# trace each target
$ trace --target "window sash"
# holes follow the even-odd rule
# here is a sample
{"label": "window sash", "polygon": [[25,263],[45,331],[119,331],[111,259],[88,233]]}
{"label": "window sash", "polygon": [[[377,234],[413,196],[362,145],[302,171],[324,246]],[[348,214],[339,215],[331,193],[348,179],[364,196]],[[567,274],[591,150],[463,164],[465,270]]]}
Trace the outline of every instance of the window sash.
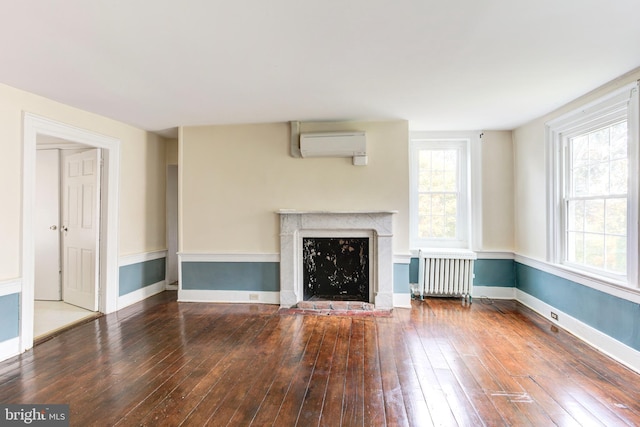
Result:
{"label": "window sash", "polygon": [[[422,214],[419,207],[418,210],[419,227],[418,232],[419,237],[425,239],[448,240],[454,240],[459,239],[459,224],[461,219],[460,206],[460,191],[450,192],[418,192],[419,205],[422,205],[423,196],[431,196],[431,205],[428,214]],[[423,237],[422,229],[424,220],[428,221],[431,232],[428,235]],[[434,212],[433,198],[440,197],[443,199],[437,207],[442,209],[437,212]],[[452,201],[455,203],[455,212],[452,214],[447,212],[447,207]],[[437,227],[435,223],[439,218],[442,222],[442,227]],[[452,227],[453,233],[446,231]],[[436,232],[438,228],[442,228],[442,232]],[[453,219],[453,225],[451,225],[451,219]]]}
{"label": "window sash", "polygon": [[[608,197],[570,198],[566,199],[564,208],[565,218],[564,240],[563,245],[564,250],[563,263],[574,268],[584,269],[593,273],[610,277],[623,281],[627,272],[628,255],[627,230],[628,215],[626,207],[628,203],[626,197],[612,196]],[[602,224],[588,223],[586,219],[588,209],[584,206],[582,224],[571,224],[571,218],[572,204],[577,204],[582,202],[602,202]],[[624,230],[609,227],[607,202],[623,201],[625,206],[624,219]],[[621,246],[623,246],[624,258],[620,259]],[[601,250],[597,251],[598,243]]]}
{"label": "window sash", "polygon": [[[614,127],[623,123],[627,124],[627,112],[625,108],[618,114],[594,121],[587,126],[580,126],[563,137],[564,151],[566,158],[562,172],[564,187],[565,199],[563,208],[562,263],[572,267],[611,277],[617,280],[625,280],[627,273],[627,234],[628,226],[625,226],[623,235],[610,233],[607,228],[607,221],[612,218],[607,216],[607,208],[616,205],[607,201],[624,200],[625,204],[624,223],[628,222],[627,205],[627,193],[611,193],[611,169],[623,161],[625,169],[628,162],[628,128],[625,137],[625,157],[615,156],[611,158],[611,132]],[[582,229],[572,229],[572,214],[581,202],[583,206]],[[605,131],[607,139],[598,143],[591,140],[592,136]],[[576,171],[580,167],[587,175],[577,183]],[[573,141],[586,138],[586,150],[576,145]],[[581,157],[587,156],[579,165],[575,165],[576,154],[580,154],[580,149],[583,153]],[[627,175],[624,185],[626,192],[628,179]],[[592,181],[592,174],[596,174],[596,179]],[[619,259],[624,255],[624,260]],[[606,148],[601,147],[606,144]]]}

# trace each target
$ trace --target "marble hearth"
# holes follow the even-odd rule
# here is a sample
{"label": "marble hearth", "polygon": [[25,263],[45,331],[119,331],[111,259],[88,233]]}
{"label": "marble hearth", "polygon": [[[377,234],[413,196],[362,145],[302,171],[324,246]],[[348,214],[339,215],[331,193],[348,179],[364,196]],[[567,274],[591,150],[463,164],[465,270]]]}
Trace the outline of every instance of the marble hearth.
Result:
{"label": "marble hearth", "polygon": [[280,210],[280,281],[280,297],[281,307],[288,308],[295,306],[298,302],[303,301],[303,264],[302,238],[307,237],[369,237],[371,271],[369,287],[370,291],[370,303],[374,304],[376,309],[391,309],[393,305],[393,216],[397,211],[358,211],[350,212]]}

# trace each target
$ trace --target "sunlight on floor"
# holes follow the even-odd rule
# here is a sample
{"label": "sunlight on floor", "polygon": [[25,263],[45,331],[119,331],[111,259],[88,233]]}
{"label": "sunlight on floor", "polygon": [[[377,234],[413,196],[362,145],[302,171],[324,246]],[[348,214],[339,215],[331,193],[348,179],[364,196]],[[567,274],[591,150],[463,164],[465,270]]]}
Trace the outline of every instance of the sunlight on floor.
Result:
{"label": "sunlight on floor", "polygon": [[38,338],[42,336],[47,335],[57,330],[89,317],[94,317],[95,313],[61,301],[35,301],[34,320],[34,337]]}

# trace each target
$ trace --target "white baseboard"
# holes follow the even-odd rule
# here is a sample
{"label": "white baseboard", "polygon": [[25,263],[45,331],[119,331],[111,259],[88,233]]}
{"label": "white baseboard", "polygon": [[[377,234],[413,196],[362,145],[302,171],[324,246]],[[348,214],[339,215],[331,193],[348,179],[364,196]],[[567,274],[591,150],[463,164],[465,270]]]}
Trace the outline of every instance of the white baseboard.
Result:
{"label": "white baseboard", "polygon": [[[178,302],[208,302],[231,303],[251,303],[280,304],[280,292],[250,291],[216,290],[178,290]],[[411,308],[411,298],[410,294],[396,293],[393,296],[393,303],[394,307]]]}
{"label": "white baseboard", "polygon": [[394,293],[393,296],[393,307],[404,308],[411,308],[411,294],[409,293]]}
{"label": "white baseboard", "polygon": [[178,292],[178,302],[207,302],[230,303],[247,303],[280,304],[280,292],[258,291],[222,290],[188,290],[180,289]]}
{"label": "white baseboard", "polygon": [[[573,317],[542,301],[522,291],[516,290],[516,298],[518,301],[583,341],[640,374],[640,352],[622,343]],[[558,315],[558,320],[553,319],[549,316],[552,311]]]}
{"label": "white baseboard", "polygon": [[16,337],[11,339],[0,342],[0,361],[8,359],[19,354],[20,354],[20,337]]}
{"label": "white baseboard", "polygon": [[168,284],[165,286],[165,290],[178,290],[179,288],[177,284]]}
{"label": "white baseboard", "polygon": [[119,297],[118,300],[118,310],[133,304],[141,301],[149,297],[164,291],[166,286],[165,280],[147,286]]}
{"label": "white baseboard", "polygon": [[479,299],[483,297],[494,299],[509,299],[511,300],[516,299],[516,287],[503,287],[481,286],[477,286],[473,285],[472,295],[474,299]]}

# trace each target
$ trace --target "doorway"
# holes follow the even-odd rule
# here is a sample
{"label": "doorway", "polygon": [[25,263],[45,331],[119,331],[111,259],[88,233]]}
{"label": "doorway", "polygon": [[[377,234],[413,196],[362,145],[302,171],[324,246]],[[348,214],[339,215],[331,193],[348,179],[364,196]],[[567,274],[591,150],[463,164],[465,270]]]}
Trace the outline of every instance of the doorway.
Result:
{"label": "doorway", "polygon": [[166,187],[166,234],[168,250],[167,249],[166,284],[166,290],[177,290],[179,277],[178,270],[178,258],[177,254],[178,250],[178,165],[171,164],[167,166]]}
{"label": "doorway", "polygon": [[25,112],[24,118],[23,171],[22,286],[20,328],[20,351],[29,350],[34,344],[35,277],[36,271],[35,265],[36,253],[35,231],[36,225],[36,178],[37,168],[36,155],[39,142],[47,138],[58,139],[59,149],[77,149],[79,145],[84,148],[99,149],[102,159],[101,196],[99,205],[95,205],[101,219],[96,231],[101,237],[98,248],[100,256],[96,256],[95,271],[99,288],[95,296],[95,309],[102,313],[110,313],[117,310],[118,284],[118,235],[119,175],[120,141],[114,138],[92,132]]}
{"label": "doorway", "polygon": [[35,249],[34,336],[36,340],[88,318],[94,318],[97,311],[99,248],[100,200],[100,149],[73,143],[48,136],[38,136],[36,150]]}

